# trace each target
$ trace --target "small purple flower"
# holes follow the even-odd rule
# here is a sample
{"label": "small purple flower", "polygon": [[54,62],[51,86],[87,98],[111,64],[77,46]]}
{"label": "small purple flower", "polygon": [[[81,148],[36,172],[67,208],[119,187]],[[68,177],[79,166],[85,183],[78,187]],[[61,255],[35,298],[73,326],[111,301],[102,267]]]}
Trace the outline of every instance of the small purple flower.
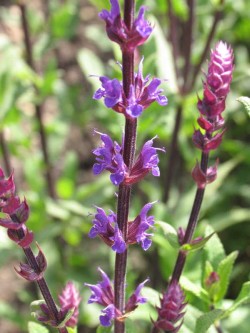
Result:
{"label": "small purple flower", "polygon": [[166,151],[162,148],[157,148],[153,147],[153,140],[157,137],[154,137],[154,138],[148,141],[144,144],[140,153],[134,164],[130,173],[125,179],[125,183],[127,184],[131,184],[135,183],[139,181],[143,178],[151,171],[153,176],[160,176],[160,171],[158,166],[159,160],[158,156],[157,151],[161,151],[165,152]]}
{"label": "small purple flower", "polygon": [[122,148],[117,142],[113,142],[111,138],[106,134],[104,134],[97,132],[96,133],[100,134],[103,145],[93,151],[93,152],[96,157],[97,164],[96,162],[93,167],[93,171],[95,175],[100,174],[103,170],[107,170],[111,172],[110,178],[113,184],[117,186],[122,183],[125,177],[127,171],[127,167],[123,161],[122,152]]}
{"label": "small purple flower", "polygon": [[8,202],[8,201],[15,193],[15,186],[13,174],[7,179],[5,179],[4,173],[1,167],[0,170],[0,209],[4,207]]}
{"label": "small purple flower", "polygon": [[146,280],[138,285],[134,292],[130,297],[127,302],[125,308],[125,313],[128,313],[135,310],[138,306],[140,304],[142,304],[147,302],[147,298],[146,298],[141,295],[141,291],[144,286],[149,280],[150,279],[146,279]]}
{"label": "small purple flower", "polygon": [[64,311],[68,311],[72,309],[74,309],[74,311],[72,315],[68,321],[66,322],[66,326],[73,327],[77,326],[78,319],[79,313],[79,306],[81,299],[81,298],[78,291],[73,283],[74,282],[69,281],[66,285],[62,292],[59,296],[59,301],[61,306],[61,310]]}
{"label": "small purple flower", "polygon": [[118,227],[117,222],[117,218],[116,214],[112,211],[110,209],[110,214],[106,215],[105,211],[101,208],[97,207],[97,213],[93,221],[93,226],[91,229],[89,233],[89,237],[92,238],[97,237],[95,236],[100,236],[103,240],[108,246],[112,247],[113,250],[118,253],[123,253],[126,249],[126,244]]}
{"label": "small purple flower", "polygon": [[177,333],[179,330],[183,322],[183,319],[177,327],[176,323],[182,319],[185,313],[182,311],[186,305],[184,302],[185,297],[181,288],[178,283],[174,282],[174,283],[170,284],[167,290],[163,295],[160,306],[157,310],[158,310],[158,318],[154,325],[159,329],[161,329],[169,333]]}
{"label": "small purple flower", "polygon": [[102,279],[103,280],[96,285],[92,285],[86,283],[84,284],[90,288],[92,293],[88,301],[88,304],[92,303],[96,303],[105,306],[105,307],[109,305],[114,303],[114,295],[113,288],[112,286],[109,278],[105,272],[99,268],[98,269],[101,274]]}
{"label": "small purple flower", "polygon": [[148,84],[151,75],[147,75],[144,80],[143,73],[143,57],[138,67],[138,71],[135,75],[135,85],[130,87],[130,92],[126,108],[126,115],[133,118],[137,118],[142,112],[144,110],[148,107],[155,101],[162,106],[167,105],[168,101],[166,96],[162,95],[163,89],[158,89],[159,85],[161,84],[161,80],[157,78],[152,79],[152,81]]}
{"label": "small purple flower", "polygon": [[127,117],[131,118],[135,118],[139,117],[144,110],[148,107],[155,101],[162,106],[167,105],[168,101],[166,96],[162,95],[164,89],[158,89],[158,88],[162,81],[158,78],[153,78],[150,82],[150,75],[147,75],[144,79],[143,74],[143,57],[138,67],[138,71],[135,75],[135,84],[130,86],[130,90],[128,98],[126,98],[123,89],[122,84],[116,79],[110,79],[104,76],[99,78],[102,83],[102,88],[98,89],[95,93],[93,97],[95,99],[99,99],[104,98],[104,102],[107,108],[111,108],[117,112],[122,113]]}
{"label": "small purple flower", "polygon": [[99,15],[101,19],[105,20],[106,26],[106,31],[109,38],[113,41],[119,44],[122,50],[131,51],[131,52],[138,46],[144,43],[148,38],[152,32],[152,28],[148,21],[146,21],[144,17],[145,12],[145,8],[143,5],[139,10],[138,16],[135,20],[131,29],[128,28],[125,23],[121,17],[119,2],[116,0],[110,0],[111,6],[110,12],[106,10],[102,10]]}
{"label": "small purple flower", "polygon": [[122,93],[123,91],[122,86],[119,80],[115,79],[109,79],[108,77],[102,76],[98,79],[100,80],[102,84],[102,88],[98,89],[95,93],[93,97],[94,99],[98,100],[102,98],[104,98],[104,102],[107,108],[112,108],[116,106],[118,104],[122,102]]}
{"label": "small purple flower", "polygon": [[116,316],[116,309],[114,305],[112,304],[111,304],[106,307],[106,308],[101,311],[102,313],[99,318],[101,325],[106,327],[107,326],[111,326],[113,320]]}
{"label": "small purple flower", "polygon": [[128,242],[129,244],[140,243],[142,247],[145,251],[151,246],[152,242],[153,241],[149,238],[153,235],[146,232],[146,231],[153,226],[155,221],[153,216],[147,216],[148,211],[150,210],[155,202],[153,202],[145,205],[142,209],[140,213],[135,219],[133,222],[129,222],[128,227]]}

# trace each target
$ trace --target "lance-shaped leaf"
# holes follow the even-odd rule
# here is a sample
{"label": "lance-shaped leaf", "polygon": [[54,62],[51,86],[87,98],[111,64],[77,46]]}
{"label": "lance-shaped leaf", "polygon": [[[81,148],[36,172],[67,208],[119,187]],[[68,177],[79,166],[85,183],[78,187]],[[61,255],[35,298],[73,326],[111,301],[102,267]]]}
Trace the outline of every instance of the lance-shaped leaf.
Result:
{"label": "lance-shaped leaf", "polygon": [[245,96],[242,96],[238,98],[237,101],[241,103],[244,107],[246,111],[247,111],[249,116],[250,116],[250,98]]}
{"label": "lance-shaped leaf", "polygon": [[183,244],[180,249],[180,250],[190,253],[188,252],[193,252],[202,249],[209,240],[214,234],[213,232],[212,234],[211,234],[204,238],[199,239],[194,242]]}
{"label": "lance-shaped leaf", "polygon": [[198,318],[195,329],[194,333],[206,333],[209,328],[209,327],[213,325],[215,321],[219,319],[223,313],[223,310],[217,309],[215,309],[211,311],[204,314]]}
{"label": "lance-shaped leaf", "polygon": [[156,228],[158,226],[161,228],[169,243],[173,248],[180,248],[180,246],[178,238],[177,231],[169,224],[165,222],[159,221],[155,223]]}

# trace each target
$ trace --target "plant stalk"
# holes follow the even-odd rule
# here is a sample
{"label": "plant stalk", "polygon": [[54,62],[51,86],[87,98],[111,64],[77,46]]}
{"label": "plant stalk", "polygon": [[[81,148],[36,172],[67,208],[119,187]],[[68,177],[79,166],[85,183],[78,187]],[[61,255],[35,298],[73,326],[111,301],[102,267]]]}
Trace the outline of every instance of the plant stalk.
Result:
{"label": "plant stalk", "polygon": [[[125,303],[126,268],[127,266],[127,249],[125,252],[116,254],[115,267],[114,292],[115,298],[115,307],[120,310],[121,313],[124,313]],[[117,223],[125,241],[127,240],[128,219],[131,191],[131,186],[125,185],[120,185],[119,187],[117,209]],[[137,121],[136,119],[130,119],[126,118],[125,126],[123,155],[124,161],[130,171],[134,160],[136,141]],[[126,97],[129,96],[130,85],[134,83],[134,51],[123,50],[122,55],[123,88]],[[124,5],[124,21],[128,28],[131,29],[134,21],[134,14],[135,0],[125,0]],[[114,330],[115,333],[125,333],[125,323],[115,319]]]}
{"label": "plant stalk", "polygon": [[[56,197],[53,178],[52,173],[51,164],[48,151],[48,145],[44,126],[42,116],[42,103],[35,103],[35,112],[38,124],[40,139],[43,156],[45,167],[45,172],[48,191],[51,198],[55,199]],[[24,36],[24,42],[26,54],[26,59],[27,63],[34,72],[36,72],[35,64],[34,62],[32,46],[31,42],[30,33],[27,17],[26,7],[25,4],[19,4],[20,9],[21,13],[21,20],[22,28]],[[37,87],[34,86],[37,96],[39,93]]]}
{"label": "plant stalk", "polygon": [[11,169],[11,165],[9,152],[7,144],[5,138],[4,134],[4,130],[3,130],[1,131],[0,132],[0,146],[2,151],[3,159],[5,167],[5,171],[9,174],[11,174],[12,170]]}
{"label": "plant stalk", "polygon": [[[192,239],[197,223],[205,191],[205,188],[201,189],[197,188],[197,189],[193,204],[187,227],[184,238],[183,243],[190,243]],[[178,282],[182,273],[186,260],[186,252],[180,250],[177,258],[176,262],[171,279],[170,284],[176,281]],[[201,170],[206,174],[207,169],[208,165],[208,154],[203,152],[202,154],[201,161]]]}

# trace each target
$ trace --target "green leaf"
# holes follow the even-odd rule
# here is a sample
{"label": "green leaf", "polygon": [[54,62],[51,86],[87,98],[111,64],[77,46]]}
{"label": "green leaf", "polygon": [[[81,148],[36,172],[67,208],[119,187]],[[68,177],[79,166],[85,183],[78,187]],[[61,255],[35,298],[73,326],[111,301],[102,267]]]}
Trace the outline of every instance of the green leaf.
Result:
{"label": "green leaf", "polygon": [[181,287],[185,290],[184,291],[188,292],[192,294],[203,301],[208,304],[209,303],[209,299],[208,294],[206,290],[190,281],[189,279],[184,276],[182,276],[180,280]]}
{"label": "green leaf", "polygon": [[173,248],[180,248],[179,241],[178,243],[178,238],[176,230],[169,224],[165,222],[160,221],[155,224],[156,228],[158,226],[161,228],[169,243]]}
{"label": "green leaf", "polygon": [[112,331],[112,326],[108,327],[105,327],[100,325],[100,327],[99,325],[96,331],[96,333],[111,333]]}
{"label": "green leaf", "polygon": [[77,333],[78,329],[77,331],[77,327],[71,328],[72,327],[67,327],[67,329],[68,333]]}
{"label": "green leaf", "polygon": [[231,307],[225,311],[222,317],[223,318],[227,317],[228,316],[235,310],[240,306],[246,303],[250,303],[250,281],[249,281],[245,283],[244,283],[240,292],[238,296]]}
{"label": "green leaf", "polygon": [[233,252],[220,262],[217,272],[219,276],[220,280],[217,282],[219,282],[218,286],[219,286],[218,292],[215,296],[215,301],[220,301],[225,295],[227,291],[230,279],[230,277],[233,267],[235,261],[237,257],[238,253],[236,250],[235,252]]}
{"label": "green leaf", "polygon": [[207,332],[207,331],[211,325],[213,325],[216,320],[220,318],[220,317],[223,312],[224,311],[219,309],[215,309],[211,311],[206,313],[198,318],[195,329],[194,333],[203,333]]}
{"label": "green leaf", "polygon": [[237,98],[237,101],[241,103],[244,107],[246,111],[247,111],[249,116],[250,116],[250,98],[245,96],[240,96],[242,97]]}
{"label": "green leaf", "polygon": [[211,234],[204,238],[203,238],[199,241],[192,244],[191,243],[185,244],[184,243],[181,247],[181,250],[188,252],[193,252],[203,248],[205,245],[209,240],[215,233],[211,233]]}
{"label": "green leaf", "polygon": [[28,332],[31,333],[49,333],[49,330],[47,328],[40,324],[33,322],[28,322]]}
{"label": "green leaf", "polygon": [[[217,234],[213,234],[215,235],[211,238],[210,242],[207,242],[204,247],[204,265],[206,261],[209,261],[213,267],[216,272],[219,264],[225,257],[225,252],[222,244]],[[211,235],[214,231],[211,226],[207,226],[205,231],[205,235]]]}

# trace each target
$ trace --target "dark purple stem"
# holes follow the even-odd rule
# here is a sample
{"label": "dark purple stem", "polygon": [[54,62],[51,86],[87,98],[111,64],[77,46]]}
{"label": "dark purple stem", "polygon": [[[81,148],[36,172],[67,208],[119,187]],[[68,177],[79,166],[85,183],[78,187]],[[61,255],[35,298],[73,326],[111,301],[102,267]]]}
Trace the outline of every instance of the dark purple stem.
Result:
{"label": "dark purple stem", "polygon": [[187,86],[190,71],[191,67],[191,62],[190,64],[192,46],[193,36],[193,32],[194,20],[195,16],[194,13],[194,9],[195,5],[194,0],[188,0],[187,3],[188,3],[189,11],[189,18],[185,28],[186,33],[184,35],[184,56],[185,62],[183,74],[183,80],[182,93],[186,94],[185,93]]}
{"label": "dark purple stem", "polygon": [[11,169],[11,165],[9,152],[7,144],[5,138],[3,130],[1,131],[0,132],[0,144],[2,152],[5,167],[5,171],[9,174],[11,174],[12,170]]}
{"label": "dark purple stem", "polygon": [[224,2],[224,0],[221,0],[220,3],[218,10],[214,13],[213,23],[212,25],[205,44],[202,54],[200,57],[199,61],[195,67],[194,68],[192,79],[189,85],[188,90],[189,91],[191,91],[193,88],[197,78],[197,76],[199,73],[201,69],[201,67],[206,58],[208,52],[210,48],[210,45],[214,36],[219,22],[222,17],[222,6]]}
{"label": "dark purple stem", "polygon": [[[46,280],[42,278],[37,281],[36,281],[46,303],[54,320],[59,324],[61,320],[60,316],[53,298],[48,287]],[[37,262],[36,258],[31,248],[27,247],[28,248],[23,248],[24,253],[30,266],[34,269],[35,272],[39,274],[40,272],[39,266]],[[20,229],[16,231],[16,232],[19,239],[23,239],[24,235],[24,233],[22,229]],[[66,327],[62,328],[58,328],[59,333],[68,333],[68,331]],[[16,215],[11,215],[11,219],[19,223],[19,221]]]}
{"label": "dark purple stem", "polygon": [[[115,301],[115,306],[124,314],[125,302],[126,267],[127,265],[127,250],[124,253],[116,254],[114,287]],[[121,185],[119,187],[117,209],[117,222],[120,229],[125,240],[127,239],[128,217],[130,202],[131,190],[131,186]],[[137,120],[135,119],[126,119],[124,141],[124,146],[123,157],[125,162],[129,169],[131,169],[134,160],[136,140]],[[124,92],[127,98],[129,95],[130,85],[134,83],[134,51],[122,50],[122,57],[123,85]],[[124,21],[128,28],[131,29],[134,21],[134,8],[135,4],[134,0],[125,0],[124,5]],[[125,324],[115,319],[115,333],[125,333]]]}
{"label": "dark purple stem", "polygon": [[[187,228],[185,234],[183,243],[187,243],[191,242],[197,223],[205,191],[205,188],[201,189],[198,188],[195,197],[190,216]],[[179,279],[182,273],[185,264],[186,258],[186,252],[182,251],[179,251],[179,252],[174,269],[170,283],[172,283],[175,281],[179,281]],[[208,165],[208,154],[206,153],[202,153],[201,162],[201,167],[202,171],[206,174],[207,169]]]}
{"label": "dark purple stem", "polygon": [[[46,135],[42,118],[42,104],[37,104],[36,102],[35,107],[35,111],[38,124],[41,143],[42,152],[45,165],[45,171],[48,190],[49,194],[52,198],[56,198],[53,179],[51,172],[51,165],[48,152],[48,147]],[[24,35],[24,40],[26,55],[27,64],[31,67],[32,70],[36,71],[35,65],[34,63],[32,47],[29,28],[27,17],[26,8],[25,4],[19,4],[20,9],[21,13],[21,18],[22,28]],[[39,94],[37,89],[35,86],[36,93]]]}
{"label": "dark purple stem", "polygon": [[169,149],[169,154],[168,163],[164,187],[163,202],[167,202],[169,198],[169,194],[172,181],[174,174],[176,162],[177,157],[178,153],[177,145],[178,135],[181,123],[182,117],[182,112],[183,108],[180,104],[177,109],[172,137]]}

